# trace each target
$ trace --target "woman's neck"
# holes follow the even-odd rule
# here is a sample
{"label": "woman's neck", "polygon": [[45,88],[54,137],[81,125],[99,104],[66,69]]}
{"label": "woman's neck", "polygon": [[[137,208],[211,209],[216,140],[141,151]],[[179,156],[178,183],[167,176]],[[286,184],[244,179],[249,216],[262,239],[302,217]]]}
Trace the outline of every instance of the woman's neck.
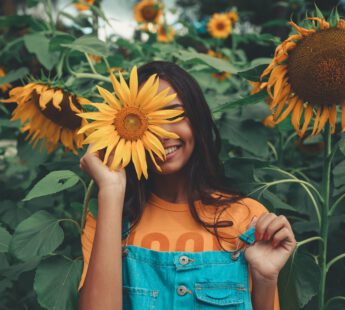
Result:
{"label": "woman's neck", "polygon": [[187,183],[187,177],[183,171],[174,174],[164,175],[155,174],[152,181],[153,183],[153,193],[165,200],[174,203],[187,203],[188,199],[187,198],[187,189],[186,191]]}

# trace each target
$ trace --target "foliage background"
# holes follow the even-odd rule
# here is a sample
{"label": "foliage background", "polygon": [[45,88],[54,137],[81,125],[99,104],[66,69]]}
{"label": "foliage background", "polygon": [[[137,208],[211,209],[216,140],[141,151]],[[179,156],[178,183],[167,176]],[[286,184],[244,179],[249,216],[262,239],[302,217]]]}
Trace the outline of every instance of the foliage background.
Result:
{"label": "foliage background", "polygon": [[[262,122],[270,113],[263,96],[248,97],[251,87],[247,80],[255,81],[274,53],[275,46],[289,34],[288,20],[301,21],[307,13],[315,10],[313,1],[295,0],[284,1],[262,0],[253,1],[205,0],[188,0],[166,1],[166,19],[176,30],[174,41],[167,43],[158,42],[155,33],[144,33],[137,29],[130,38],[121,36],[115,25],[103,31],[112,21],[101,8],[110,3],[114,11],[121,7],[131,11],[136,2],[114,1],[95,2],[91,9],[82,12],[65,10],[59,1],[20,0],[0,2],[0,64],[7,74],[0,79],[0,84],[10,83],[12,87],[25,84],[29,75],[37,79],[44,77],[54,78],[80,96],[97,99],[95,88],[98,84],[110,88],[107,78],[107,67],[118,67],[128,71],[134,64],[139,65],[154,59],[174,61],[190,72],[200,83],[222,135],[223,147],[221,156],[229,183],[234,184],[247,194],[260,201],[272,212],[286,215],[292,223],[299,246],[280,274],[279,290],[282,309],[316,309],[320,272],[318,266],[318,243],[313,239],[319,232],[310,188],[298,182],[285,182],[292,179],[303,180],[319,190],[321,185],[324,142],[321,137],[310,142],[299,143],[288,119],[274,128],[266,127]],[[79,157],[60,148],[51,154],[34,149],[28,144],[20,130],[21,124],[9,121],[15,105],[0,104],[0,309],[76,309],[77,289],[82,269],[82,258],[80,238],[83,201],[88,179],[79,169]],[[203,30],[202,24],[212,13],[236,9],[240,18],[229,37],[224,40],[216,40]],[[345,309],[345,287],[345,260],[340,260],[330,269],[327,279],[326,300],[339,295],[328,303],[327,309]],[[328,259],[345,252],[345,220],[344,201],[330,222]],[[343,152],[336,152],[332,168],[332,201],[345,192],[345,160]],[[341,16],[344,16],[345,1],[317,1],[317,5],[327,16],[336,4]],[[218,51],[228,58],[224,61],[206,55],[209,50]],[[231,74],[223,81],[214,78],[211,74],[225,71]],[[94,192],[89,206],[94,213],[97,207]],[[85,55],[100,56],[98,60],[90,63]],[[1,97],[8,98],[8,90],[2,90]],[[333,140],[344,138],[340,133]]]}

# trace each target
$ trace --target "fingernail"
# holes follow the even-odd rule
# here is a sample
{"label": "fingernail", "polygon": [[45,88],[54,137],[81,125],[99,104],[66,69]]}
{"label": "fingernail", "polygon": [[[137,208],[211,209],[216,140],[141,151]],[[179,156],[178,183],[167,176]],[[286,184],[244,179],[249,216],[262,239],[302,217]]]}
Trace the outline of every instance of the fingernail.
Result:
{"label": "fingernail", "polygon": [[265,240],[269,240],[269,236],[268,233],[265,233],[263,239]]}

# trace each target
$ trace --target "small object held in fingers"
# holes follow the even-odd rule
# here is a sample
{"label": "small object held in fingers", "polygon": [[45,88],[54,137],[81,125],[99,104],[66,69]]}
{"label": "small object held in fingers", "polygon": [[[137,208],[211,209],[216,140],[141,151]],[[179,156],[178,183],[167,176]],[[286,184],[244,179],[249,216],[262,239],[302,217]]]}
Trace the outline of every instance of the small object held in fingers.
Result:
{"label": "small object held in fingers", "polygon": [[254,244],[256,240],[255,233],[255,227],[252,227],[239,236],[240,239],[247,244],[252,245],[250,244]]}

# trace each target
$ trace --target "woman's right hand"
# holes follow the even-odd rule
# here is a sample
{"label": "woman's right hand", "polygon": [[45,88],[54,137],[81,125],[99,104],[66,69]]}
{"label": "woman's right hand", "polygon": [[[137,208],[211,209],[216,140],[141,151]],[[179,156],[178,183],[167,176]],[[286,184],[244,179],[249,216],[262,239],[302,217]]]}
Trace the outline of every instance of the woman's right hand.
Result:
{"label": "woman's right hand", "polygon": [[112,187],[117,189],[125,191],[126,185],[126,174],[124,168],[118,169],[112,172],[109,167],[113,159],[114,152],[111,153],[108,160],[107,165],[103,164],[100,156],[105,154],[100,150],[96,152],[90,152],[90,144],[87,151],[80,160],[80,168],[84,171],[95,181],[100,190],[108,187]]}

